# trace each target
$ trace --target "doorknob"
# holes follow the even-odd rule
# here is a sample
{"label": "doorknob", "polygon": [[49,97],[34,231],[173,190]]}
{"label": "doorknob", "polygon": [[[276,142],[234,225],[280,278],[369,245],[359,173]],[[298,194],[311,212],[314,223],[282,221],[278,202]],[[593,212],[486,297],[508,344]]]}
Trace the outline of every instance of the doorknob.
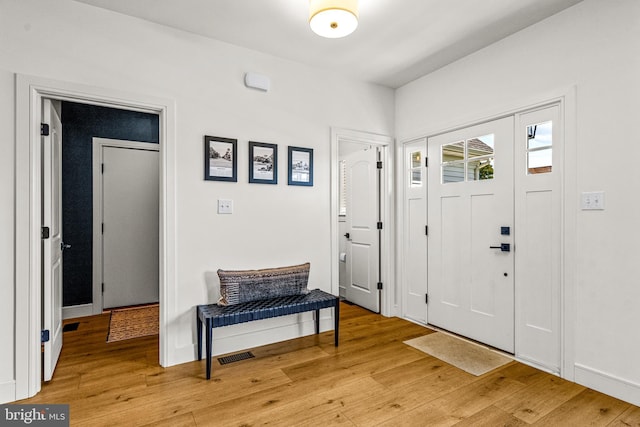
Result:
{"label": "doorknob", "polygon": [[348,239],[350,238],[350,233],[345,233],[344,236],[345,237]]}
{"label": "doorknob", "polygon": [[61,251],[64,251],[66,249],[70,249],[71,247],[71,245],[70,244],[66,244],[63,242],[61,242],[60,245]]}
{"label": "doorknob", "polygon": [[500,246],[491,246],[488,248],[495,249],[499,249],[503,252],[510,252],[511,248],[509,243],[501,243]]}

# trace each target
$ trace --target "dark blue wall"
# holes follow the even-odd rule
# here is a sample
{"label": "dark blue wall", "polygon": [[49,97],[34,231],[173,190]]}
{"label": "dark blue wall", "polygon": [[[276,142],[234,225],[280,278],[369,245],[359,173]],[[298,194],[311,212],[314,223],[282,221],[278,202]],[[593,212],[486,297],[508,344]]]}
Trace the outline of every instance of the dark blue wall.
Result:
{"label": "dark blue wall", "polygon": [[62,102],[63,147],[62,164],[62,199],[63,241],[73,246],[64,252],[63,269],[63,306],[69,306],[92,303],[92,222],[93,218],[92,203],[92,138],[97,137],[159,143],[159,119],[157,115],[68,102]]}

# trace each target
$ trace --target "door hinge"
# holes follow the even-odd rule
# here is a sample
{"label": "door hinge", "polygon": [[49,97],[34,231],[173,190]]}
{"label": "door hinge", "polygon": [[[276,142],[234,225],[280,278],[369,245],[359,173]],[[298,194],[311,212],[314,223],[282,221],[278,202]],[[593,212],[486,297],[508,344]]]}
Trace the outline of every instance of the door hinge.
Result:
{"label": "door hinge", "polygon": [[48,239],[50,236],[50,231],[49,227],[42,227],[41,230],[41,239]]}
{"label": "door hinge", "polygon": [[104,223],[101,223],[101,233],[104,234]]}
{"label": "door hinge", "polygon": [[428,157],[425,157],[425,167],[428,167]]}
{"label": "door hinge", "polygon": [[104,163],[102,163],[101,166],[101,173],[104,174]]}
{"label": "door hinge", "polygon": [[383,223],[381,222],[377,222],[377,228],[378,230],[382,230],[383,228]]}
{"label": "door hinge", "polygon": [[49,341],[50,339],[50,331],[48,330],[41,330],[41,343],[45,343]]}
{"label": "door hinge", "polygon": [[41,127],[40,132],[41,130],[41,136],[48,136],[50,133],[50,129],[48,124],[42,123],[41,122]]}
{"label": "door hinge", "polygon": [[383,162],[381,161],[377,161],[377,169],[382,169],[383,167]]}
{"label": "door hinge", "polygon": [[425,294],[425,304],[428,304],[428,294]]}
{"label": "door hinge", "polygon": [[382,290],[383,288],[383,284],[382,282],[378,282],[377,284],[377,288],[378,290]]}
{"label": "door hinge", "polygon": [[428,227],[429,226],[425,225],[425,235],[429,236],[428,235]]}
{"label": "door hinge", "polygon": [[103,294],[104,292],[104,283],[101,284],[101,290]]}

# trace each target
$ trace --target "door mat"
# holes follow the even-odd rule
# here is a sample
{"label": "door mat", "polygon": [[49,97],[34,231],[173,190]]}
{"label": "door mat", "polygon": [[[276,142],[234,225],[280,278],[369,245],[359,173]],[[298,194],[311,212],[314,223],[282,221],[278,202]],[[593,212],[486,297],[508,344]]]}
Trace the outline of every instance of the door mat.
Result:
{"label": "door mat", "polygon": [[439,332],[435,332],[428,335],[412,339],[404,342],[404,343],[454,366],[474,375],[479,376],[484,374],[510,362],[512,359],[497,352],[484,347],[450,335]]}
{"label": "door mat", "polygon": [[159,334],[159,308],[158,304],[146,306],[112,310],[111,313],[107,342],[113,342]]}

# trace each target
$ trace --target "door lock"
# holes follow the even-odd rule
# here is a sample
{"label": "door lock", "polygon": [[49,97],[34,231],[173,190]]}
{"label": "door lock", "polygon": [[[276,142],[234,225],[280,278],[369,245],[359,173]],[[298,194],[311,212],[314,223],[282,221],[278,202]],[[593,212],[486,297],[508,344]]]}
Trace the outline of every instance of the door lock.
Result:
{"label": "door lock", "polygon": [[509,243],[501,243],[500,246],[491,246],[488,248],[495,249],[499,249],[503,252],[509,252],[511,251],[511,247]]}

